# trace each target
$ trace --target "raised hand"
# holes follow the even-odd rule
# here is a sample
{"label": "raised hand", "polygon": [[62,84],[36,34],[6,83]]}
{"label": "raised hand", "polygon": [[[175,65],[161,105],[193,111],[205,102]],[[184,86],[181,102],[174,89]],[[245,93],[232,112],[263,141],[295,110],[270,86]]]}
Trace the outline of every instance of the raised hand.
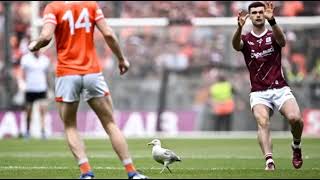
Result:
{"label": "raised hand", "polygon": [[270,20],[274,18],[274,12],[273,14],[274,10],[274,6],[272,2],[268,1],[267,1],[265,5],[267,6],[265,6],[266,8],[265,7],[264,17],[268,20]]}
{"label": "raised hand", "polygon": [[238,26],[243,27],[246,21],[246,20],[249,16],[249,14],[248,14],[242,10],[238,13]]}

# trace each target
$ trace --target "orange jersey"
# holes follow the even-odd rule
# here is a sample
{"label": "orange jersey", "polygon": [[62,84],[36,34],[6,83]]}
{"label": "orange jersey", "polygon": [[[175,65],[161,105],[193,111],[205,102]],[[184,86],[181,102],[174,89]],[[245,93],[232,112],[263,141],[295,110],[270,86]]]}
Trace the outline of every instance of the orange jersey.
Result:
{"label": "orange jersey", "polygon": [[101,72],[102,69],[96,52],[93,38],[96,21],[105,18],[97,3],[94,1],[56,1],[50,3],[45,7],[43,21],[44,23],[51,23],[56,24],[55,34],[57,54],[58,54],[58,61],[56,71],[56,76],[75,75],[80,75]]}

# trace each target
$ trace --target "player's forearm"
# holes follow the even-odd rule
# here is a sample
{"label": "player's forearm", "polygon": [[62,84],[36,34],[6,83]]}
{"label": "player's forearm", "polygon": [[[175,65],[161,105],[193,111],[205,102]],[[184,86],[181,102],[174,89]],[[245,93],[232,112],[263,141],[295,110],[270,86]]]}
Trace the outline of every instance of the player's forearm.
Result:
{"label": "player's forearm", "polygon": [[45,23],[40,34],[40,37],[36,40],[30,42],[29,47],[28,47],[30,51],[35,52],[33,51],[37,51],[41,48],[47,46],[50,42],[54,33],[56,26],[56,24],[50,23]]}
{"label": "player's forearm", "polygon": [[233,36],[232,43],[234,49],[238,51],[241,50],[241,37],[242,27],[238,26],[237,30],[236,31]]}
{"label": "player's forearm", "polygon": [[52,38],[41,36],[36,40],[32,41],[29,46],[29,50],[33,52],[36,51],[37,51],[41,48],[44,47],[50,43],[51,39]]}
{"label": "player's forearm", "polygon": [[276,40],[278,44],[282,47],[284,47],[286,43],[285,36],[283,32],[280,27],[276,24],[274,17],[272,20],[269,20],[269,24],[271,25],[275,40]]}
{"label": "player's forearm", "polygon": [[39,49],[46,46],[50,43],[51,39],[51,38],[42,37],[38,37],[40,38],[36,40],[37,42],[36,46],[34,47],[37,49]]}
{"label": "player's forearm", "polygon": [[116,56],[118,59],[119,60],[124,58],[120,46],[114,33],[110,33],[109,35],[105,35],[104,38],[108,45],[112,51]]}

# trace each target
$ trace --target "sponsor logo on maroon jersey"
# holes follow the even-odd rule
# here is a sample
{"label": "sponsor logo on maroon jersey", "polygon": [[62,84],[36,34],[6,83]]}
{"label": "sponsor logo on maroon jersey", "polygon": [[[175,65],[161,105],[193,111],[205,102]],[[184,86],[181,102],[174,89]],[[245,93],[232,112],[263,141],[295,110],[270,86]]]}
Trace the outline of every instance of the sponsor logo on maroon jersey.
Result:
{"label": "sponsor logo on maroon jersey", "polygon": [[261,52],[251,52],[251,58],[256,58],[257,59],[263,57],[268,56],[272,54],[273,51],[274,53],[274,49],[272,45],[271,48],[264,50]]}

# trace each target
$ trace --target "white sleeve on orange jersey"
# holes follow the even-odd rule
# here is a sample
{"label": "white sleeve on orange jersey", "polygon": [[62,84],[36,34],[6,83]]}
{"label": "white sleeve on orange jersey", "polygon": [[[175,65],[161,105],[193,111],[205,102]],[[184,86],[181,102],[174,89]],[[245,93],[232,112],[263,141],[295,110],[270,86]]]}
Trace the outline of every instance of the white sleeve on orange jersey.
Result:
{"label": "white sleeve on orange jersey", "polygon": [[103,13],[101,9],[97,3],[95,3],[96,7],[95,8],[95,21],[97,21],[103,18],[105,18]]}
{"label": "white sleeve on orange jersey", "polygon": [[55,12],[51,4],[49,4],[45,7],[43,19],[43,24],[48,23],[50,23],[57,24],[57,20],[56,17]]}

